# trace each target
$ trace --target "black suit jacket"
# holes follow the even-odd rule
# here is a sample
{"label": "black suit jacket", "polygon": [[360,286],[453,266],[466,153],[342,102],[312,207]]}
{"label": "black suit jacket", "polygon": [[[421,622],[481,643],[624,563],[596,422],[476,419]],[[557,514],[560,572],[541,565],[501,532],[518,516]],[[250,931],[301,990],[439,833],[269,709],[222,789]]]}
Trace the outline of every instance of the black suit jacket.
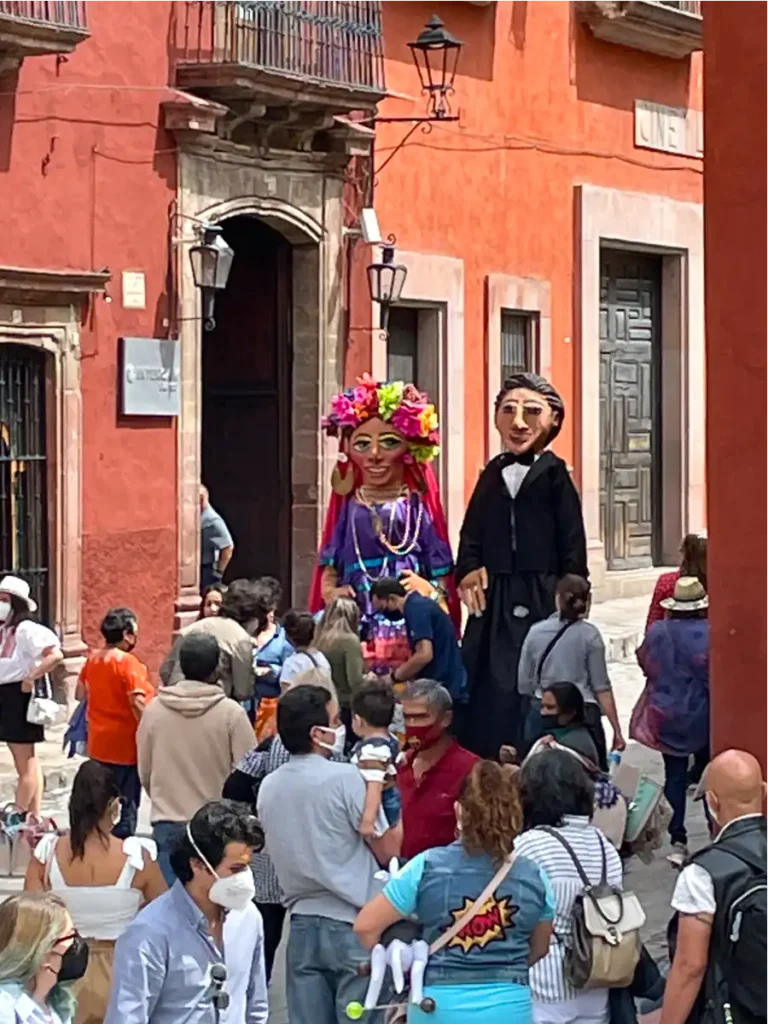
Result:
{"label": "black suit jacket", "polygon": [[460,582],[467,573],[482,566],[491,574],[537,573],[561,577],[571,572],[588,579],[585,534],[580,499],[563,460],[547,450],[533,464],[526,475],[515,500],[511,498],[502,478],[502,455],[492,459],[481,474],[469,503],[461,530],[455,578]]}

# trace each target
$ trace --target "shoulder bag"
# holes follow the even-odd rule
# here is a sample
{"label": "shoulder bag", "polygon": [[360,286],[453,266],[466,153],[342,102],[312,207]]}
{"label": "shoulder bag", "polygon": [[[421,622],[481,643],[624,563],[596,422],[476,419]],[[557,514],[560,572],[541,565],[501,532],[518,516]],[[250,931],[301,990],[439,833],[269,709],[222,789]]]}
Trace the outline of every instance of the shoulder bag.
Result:
{"label": "shoulder bag", "polygon": [[554,636],[549,642],[539,660],[536,671],[536,683],[534,693],[535,696],[541,689],[541,678],[544,665],[547,659],[555,646],[567,630],[579,620],[567,620],[560,628]]}
{"label": "shoulder bag", "polygon": [[608,884],[606,847],[601,835],[596,832],[601,847],[602,863],[600,883],[592,884],[570,845],[557,829],[540,825],[540,830],[546,832],[565,848],[575,866],[583,886],[582,892],[577,896],[572,909],[573,943],[565,949],[564,971],[566,980],[576,989],[621,988],[631,984],[639,961],[641,948],[640,929],[645,923],[646,915],[636,895]]}

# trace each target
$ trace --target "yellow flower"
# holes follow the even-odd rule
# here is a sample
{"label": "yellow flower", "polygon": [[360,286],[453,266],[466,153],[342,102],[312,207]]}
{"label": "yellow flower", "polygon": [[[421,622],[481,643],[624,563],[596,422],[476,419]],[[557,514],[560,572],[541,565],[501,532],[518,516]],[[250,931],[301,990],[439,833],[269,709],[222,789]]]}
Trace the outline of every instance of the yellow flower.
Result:
{"label": "yellow flower", "polygon": [[422,431],[422,436],[427,436],[430,432],[438,429],[438,417],[434,405],[428,404],[419,415],[419,419]]}

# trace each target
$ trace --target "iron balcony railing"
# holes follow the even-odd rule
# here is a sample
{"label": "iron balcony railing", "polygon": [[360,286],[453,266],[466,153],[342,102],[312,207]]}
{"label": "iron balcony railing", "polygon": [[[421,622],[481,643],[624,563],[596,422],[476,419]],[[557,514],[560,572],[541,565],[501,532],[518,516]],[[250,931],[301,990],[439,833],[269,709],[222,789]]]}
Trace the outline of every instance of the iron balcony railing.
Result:
{"label": "iron balcony railing", "polygon": [[86,4],[85,0],[14,0],[0,0],[0,18],[6,18],[54,27],[87,31]]}
{"label": "iron balcony railing", "polygon": [[700,17],[702,16],[702,7],[701,0],[651,0],[660,6],[674,9],[687,14]]}
{"label": "iron balcony railing", "polygon": [[305,80],[379,93],[384,92],[381,3],[364,0],[295,0],[288,2],[273,0],[252,0],[248,2],[220,2],[186,2],[178,58],[181,65],[240,65]]}

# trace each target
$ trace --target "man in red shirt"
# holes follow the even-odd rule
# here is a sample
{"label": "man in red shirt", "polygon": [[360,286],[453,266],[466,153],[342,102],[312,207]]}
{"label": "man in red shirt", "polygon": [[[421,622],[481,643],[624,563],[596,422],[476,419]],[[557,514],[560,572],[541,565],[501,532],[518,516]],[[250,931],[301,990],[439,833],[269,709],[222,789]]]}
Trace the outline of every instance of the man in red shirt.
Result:
{"label": "man in red shirt", "polygon": [[454,807],[468,774],[479,758],[459,745],[449,731],[452,720],[452,699],[446,688],[436,681],[422,679],[409,682],[402,701],[406,739],[406,755],[398,770],[398,784],[401,796],[403,833],[402,857],[408,859],[431,847],[445,846],[454,841],[456,829]]}

